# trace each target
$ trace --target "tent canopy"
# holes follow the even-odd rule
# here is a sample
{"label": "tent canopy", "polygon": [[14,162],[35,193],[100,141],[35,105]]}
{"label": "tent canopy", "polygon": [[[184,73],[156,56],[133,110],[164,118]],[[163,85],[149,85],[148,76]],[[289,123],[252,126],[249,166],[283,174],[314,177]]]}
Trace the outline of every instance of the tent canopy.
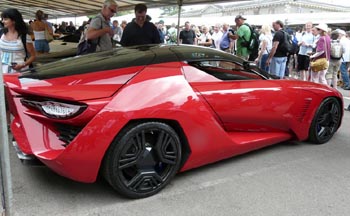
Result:
{"label": "tent canopy", "polygon": [[[94,15],[101,10],[104,0],[24,0],[0,0],[0,7],[1,11],[7,8],[17,8],[22,14],[25,19],[34,19],[36,10],[41,10],[45,13],[50,15],[49,19],[50,18],[67,17],[71,17],[89,15]],[[146,0],[142,1],[128,0],[116,0],[119,7],[119,11],[124,10],[128,10],[133,9],[135,4],[141,3],[145,3],[149,8],[153,8],[165,6],[176,5],[180,4],[185,5],[201,4],[212,3],[227,2],[228,1],[198,0]],[[237,0],[231,0],[234,1],[239,1]]]}

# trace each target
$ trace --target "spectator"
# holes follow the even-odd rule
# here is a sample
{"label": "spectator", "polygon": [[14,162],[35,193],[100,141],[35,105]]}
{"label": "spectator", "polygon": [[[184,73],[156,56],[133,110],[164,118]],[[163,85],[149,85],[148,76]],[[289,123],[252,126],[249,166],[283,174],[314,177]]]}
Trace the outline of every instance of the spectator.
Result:
{"label": "spectator", "polygon": [[71,20],[69,26],[66,27],[66,32],[72,34],[74,34],[76,30],[76,28],[73,23]]}
{"label": "spectator", "polygon": [[190,22],[186,21],[185,24],[185,28],[180,32],[179,39],[181,44],[189,44],[194,45],[198,42],[196,42],[196,39],[197,41],[195,32],[191,29]]}
{"label": "spectator", "polygon": [[[79,27],[79,31],[81,32],[80,38],[78,44],[80,44],[84,42],[86,40],[87,36],[87,32],[88,30],[92,19],[90,17],[88,21],[84,21],[82,26],[81,27],[81,28]],[[80,30],[82,28],[84,29]]]}
{"label": "spectator", "polygon": [[147,10],[147,6],[144,4],[137,4],[134,9],[135,15],[135,20],[129,23],[128,23],[123,32],[121,43],[122,46],[127,46],[147,44],[158,44],[162,41],[160,41],[159,33],[156,26],[154,24],[147,20],[146,16]]}
{"label": "spectator", "polygon": [[165,35],[163,29],[164,25],[164,21],[162,20],[160,20],[157,25],[157,30],[158,30],[161,43],[162,44],[166,43],[165,42]]}
{"label": "spectator", "polygon": [[346,36],[346,34],[344,30],[338,30],[340,41],[345,50],[345,51],[342,57],[340,69],[342,79],[343,83],[343,89],[348,90],[350,90],[349,75],[348,71],[350,60],[350,41]]}
{"label": "spectator", "polygon": [[211,33],[210,35],[209,28],[207,26],[203,26],[202,29],[203,32],[202,33],[198,40],[198,45],[205,46],[209,47],[213,45],[212,38]]}
{"label": "spectator", "polygon": [[269,66],[266,65],[266,62],[268,58],[269,53],[271,52],[272,46],[272,38],[271,29],[270,25],[266,25],[266,24],[261,27],[261,33],[259,37],[259,41],[260,41],[258,57],[255,59],[255,63],[258,64],[261,69],[267,71],[268,73],[269,69]]}
{"label": "spectator", "polygon": [[44,19],[44,13],[40,10],[39,9],[36,13],[36,19],[32,24],[31,26],[33,30],[35,40],[34,45],[35,49],[38,54],[48,53],[50,51],[49,42],[46,40],[45,35],[45,29],[47,29],[49,33],[49,34],[53,35],[52,28],[50,28]]}
{"label": "spectator", "polygon": [[341,58],[344,53],[345,50],[339,40],[339,35],[338,31],[335,31],[331,32],[331,50],[335,51],[334,52],[332,56],[332,51],[329,53],[331,53],[328,71],[327,70],[326,77],[327,83],[328,85],[333,87],[333,88],[337,89],[337,75],[340,68],[341,62]]}
{"label": "spectator", "polygon": [[231,40],[231,39],[228,34],[229,34],[229,25],[226,23],[224,23],[223,26],[223,32],[222,39],[221,37],[219,48],[220,46],[220,50],[230,53],[232,53],[233,49],[233,40]]}
{"label": "spectator", "polygon": [[237,40],[236,45],[237,46],[236,55],[246,60],[248,60],[250,52],[249,52],[248,48],[251,35],[251,33],[250,28],[246,25],[244,25],[246,18],[240,15],[237,15],[235,18],[235,22],[238,29],[237,30],[236,34],[232,35],[233,34],[229,34],[230,38]]}
{"label": "spectator", "polygon": [[221,30],[221,26],[220,24],[216,24],[214,27],[214,31],[212,35],[213,45],[214,43],[214,48],[218,49],[219,51],[220,49],[220,45],[221,39],[223,35],[222,31]]}
{"label": "spectator", "polygon": [[113,0],[105,0],[100,13],[94,18],[91,21],[86,34],[86,38],[89,40],[94,40],[95,43],[97,43],[96,51],[102,51],[111,50],[112,48],[112,42],[111,38],[113,37],[114,33],[110,25],[109,26],[110,21],[110,18],[114,16],[114,15],[117,11],[118,6],[116,2]]}
{"label": "spectator", "polygon": [[113,30],[114,34],[113,39],[114,40],[118,42],[120,42],[122,35],[123,30],[122,29],[119,25],[119,22],[116,20],[114,20],[113,23]]}
{"label": "spectator", "polygon": [[[313,61],[318,59],[321,58],[326,58],[329,62],[330,58],[330,39],[328,35],[327,34],[328,28],[327,24],[325,24],[321,23],[315,27],[319,33],[320,37],[316,44],[316,53],[314,54],[310,57]],[[327,66],[327,69],[322,70],[317,72],[311,71],[311,81],[317,83],[321,83],[327,85],[327,82],[325,76],[328,68]]]}
{"label": "spectator", "polygon": [[284,77],[287,59],[287,51],[288,50],[284,49],[285,35],[283,34],[288,34],[283,31],[283,22],[279,20],[273,22],[273,28],[275,32],[273,39],[273,43],[272,48],[266,63],[269,67],[270,73],[280,77],[280,79],[283,79]]}
{"label": "spectator", "polygon": [[4,25],[3,33],[0,39],[0,55],[2,62],[2,69],[3,73],[11,73],[20,71],[28,68],[36,58],[34,46],[30,36],[28,33],[28,28],[24,21],[20,12],[16,9],[9,8],[5,10],[1,13],[1,17]]}
{"label": "spectator", "polygon": [[313,45],[315,40],[315,36],[311,33],[312,27],[312,23],[308,21],[305,25],[305,32],[302,33],[300,40],[298,43],[299,47],[299,50],[297,59],[298,63],[297,70],[299,71],[300,75],[300,79],[306,81],[308,80],[308,71],[310,62],[310,58],[309,57],[311,54],[313,49]]}
{"label": "spectator", "polygon": [[127,24],[127,21],[125,20],[123,20],[121,24],[121,27],[124,32],[124,30]]}
{"label": "spectator", "polygon": [[177,29],[175,28],[176,26],[175,22],[174,24],[173,22],[170,28],[169,28],[167,32],[167,36],[168,44],[176,44],[177,42]]}
{"label": "spectator", "polygon": [[55,33],[62,34],[66,34],[67,32],[67,27],[65,22],[63,20],[61,24],[58,28],[56,33],[55,31]]}
{"label": "spectator", "polygon": [[198,39],[201,37],[202,33],[199,28],[200,27],[195,26],[197,25],[192,25],[192,29],[195,33],[196,37],[196,43],[194,44],[198,44]]}
{"label": "spectator", "polygon": [[296,68],[297,60],[297,56],[295,55],[299,52],[299,48],[297,39],[295,33],[292,29],[288,28],[286,32],[288,33],[292,43],[292,51],[290,52],[288,52],[286,65],[285,74],[286,77],[289,77]]}

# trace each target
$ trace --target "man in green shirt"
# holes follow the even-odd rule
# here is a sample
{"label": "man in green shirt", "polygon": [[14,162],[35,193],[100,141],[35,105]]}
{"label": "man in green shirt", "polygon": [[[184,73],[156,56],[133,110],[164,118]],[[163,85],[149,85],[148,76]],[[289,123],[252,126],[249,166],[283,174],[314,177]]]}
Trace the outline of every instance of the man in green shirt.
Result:
{"label": "man in green shirt", "polygon": [[248,46],[251,35],[251,33],[249,27],[246,25],[244,25],[246,18],[240,15],[238,15],[235,17],[235,21],[237,28],[237,32],[233,35],[234,34],[230,34],[230,38],[237,40],[236,43],[236,55],[246,60],[248,60],[250,52],[249,51],[247,47]]}

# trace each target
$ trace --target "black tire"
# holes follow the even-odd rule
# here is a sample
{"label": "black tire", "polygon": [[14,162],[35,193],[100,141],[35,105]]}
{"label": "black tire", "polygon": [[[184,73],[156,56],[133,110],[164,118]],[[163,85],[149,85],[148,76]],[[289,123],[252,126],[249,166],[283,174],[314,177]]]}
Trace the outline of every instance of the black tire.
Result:
{"label": "black tire", "polygon": [[341,107],[339,101],[333,97],[329,97],[324,100],[318,108],[313,119],[309,132],[309,141],[316,144],[323,144],[329,141],[333,136],[339,127],[341,122]]}
{"label": "black tire", "polygon": [[103,168],[104,176],[113,188],[122,195],[131,198],[144,198],[155,194],[164,188],[176,174],[179,169],[181,162],[181,147],[180,140],[177,134],[169,125],[158,122],[147,122],[128,126],[120,133],[110,147],[105,156]]}

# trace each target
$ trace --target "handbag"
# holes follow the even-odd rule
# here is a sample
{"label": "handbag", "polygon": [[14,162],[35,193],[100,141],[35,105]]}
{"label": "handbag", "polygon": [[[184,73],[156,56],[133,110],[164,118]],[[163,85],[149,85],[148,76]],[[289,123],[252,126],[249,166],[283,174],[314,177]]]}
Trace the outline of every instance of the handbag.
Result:
{"label": "handbag", "polygon": [[328,68],[328,62],[326,58],[320,58],[310,63],[311,65],[311,70],[314,72],[318,72],[324,70]]}
{"label": "handbag", "polygon": [[[322,58],[316,59],[316,60],[311,62],[310,65],[312,71],[314,72],[318,72],[324,70],[328,68],[328,62],[327,57],[326,59],[327,55],[327,48],[326,46],[325,50],[326,57]],[[325,44],[326,45],[326,41],[324,38]]]}
{"label": "handbag", "polygon": [[44,35],[45,33],[45,38],[48,42],[49,43],[53,41],[54,40],[53,35],[50,34],[48,30],[48,28],[49,27],[45,26],[45,30]]}
{"label": "handbag", "polygon": [[96,52],[96,49],[99,42],[99,41],[98,39],[98,43],[93,43],[93,41],[89,40],[86,40],[82,41],[82,42],[78,44],[77,51],[77,55],[83,55]]}

